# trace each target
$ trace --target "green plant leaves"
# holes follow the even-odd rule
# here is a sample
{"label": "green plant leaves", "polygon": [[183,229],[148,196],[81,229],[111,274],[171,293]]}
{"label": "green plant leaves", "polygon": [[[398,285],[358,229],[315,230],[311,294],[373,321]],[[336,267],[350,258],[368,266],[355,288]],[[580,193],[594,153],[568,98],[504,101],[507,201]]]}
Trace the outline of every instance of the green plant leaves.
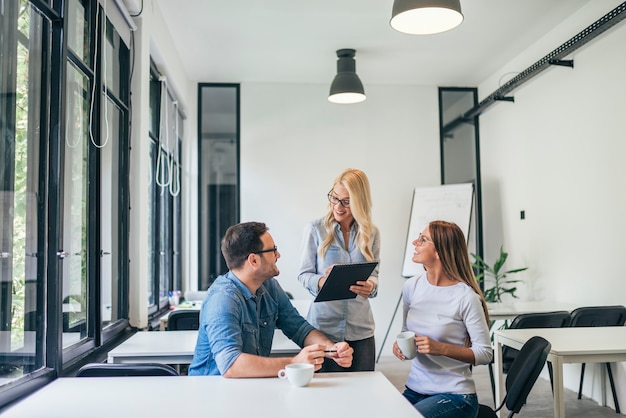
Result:
{"label": "green plant leaves", "polygon": [[[475,261],[471,264],[477,273],[475,277],[478,283],[483,285],[483,294],[487,302],[502,302],[501,298],[503,294],[508,294],[515,298],[519,297],[516,295],[517,287],[512,285],[523,281],[519,279],[511,279],[507,278],[507,274],[519,273],[528,269],[528,267],[519,268],[500,272],[508,257],[508,253],[503,251],[503,247],[501,245],[499,257],[494,263],[492,268],[482,257],[472,253],[471,255]],[[489,283],[493,286],[488,286]]]}

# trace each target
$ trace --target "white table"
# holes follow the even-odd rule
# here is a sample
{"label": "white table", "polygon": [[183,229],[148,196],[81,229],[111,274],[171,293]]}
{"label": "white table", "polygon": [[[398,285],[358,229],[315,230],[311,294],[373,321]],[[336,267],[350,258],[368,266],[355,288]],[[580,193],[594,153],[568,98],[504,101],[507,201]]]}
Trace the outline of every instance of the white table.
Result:
{"label": "white table", "polygon": [[581,305],[574,305],[576,304],[558,302],[542,301],[525,302],[521,301],[514,301],[510,303],[487,303],[488,312],[491,320],[510,320],[521,314],[534,313],[540,313],[564,310],[570,312]]}
{"label": "white table", "polygon": [[[565,414],[563,391],[563,365],[567,363],[597,363],[626,361],[626,327],[574,327],[570,328],[513,329],[495,331],[494,336],[495,352],[494,350],[496,371],[495,376],[497,405],[501,403],[505,393],[502,369],[502,346],[505,345],[519,350],[527,340],[534,336],[540,336],[551,342],[551,348],[547,360],[553,364],[554,374],[554,417],[563,418]],[[603,399],[605,398],[605,380],[603,375],[602,383]]]}
{"label": "white table", "polygon": [[[291,301],[292,305],[297,309],[301,316],[306,317],[311,301],[307,299],[295,299]],[[189,305],[182,305],[184,306],[175,309],[186,309],[199,310],[201,309],[202,301],[194,301]],[[160,320],[159,330],[163,331],[167,329],[167,323],[170,311],[161,317]]]}
{"label": "white table", "polygon": [[[107,363],[156,362],[170,364],[190,364],[192,360],[197,338],[198,331],[168,331],[164,332],[152,331],[139,331],[108,353]],[[300,350],[299,346],[285,336],[278,328],[274,335],[271,356],[289,356],[297,354]]]}
{"label": "white table", "polygon": [[2,414],[2,418],[35,418],[46,417],[81,418],[85,417],[96,418],[207,416],[214,417],[246,417],[255,416],[277,418],[318,418],[325,415],[338,416],[382,417],[423,417],[380,372],[341,373],[316,374],[308,387],[294,387],[286,380],[276,378],[252,379],[229,379],[218,376],[78,378],[59,378],[11,407]]}
{"label": "white table", "polygon": [[198,331],[169,331],[165,332],[149,331],[142,331],[138,332],[112,350],[108,352],[107,363],[130,363],[134,362],[143,363],[156,362],[170,364],[190,364],[192,360],[197,338]]}

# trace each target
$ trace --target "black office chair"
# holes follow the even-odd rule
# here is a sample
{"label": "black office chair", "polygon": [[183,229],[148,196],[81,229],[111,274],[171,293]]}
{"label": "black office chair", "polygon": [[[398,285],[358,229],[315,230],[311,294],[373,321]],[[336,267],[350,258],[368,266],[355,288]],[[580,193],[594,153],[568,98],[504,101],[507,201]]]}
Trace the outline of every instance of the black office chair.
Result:
{"label": "black office chair", "polygon": [[167,329],[168,331],[185,330],[199,330],[199,319],[200,311],[191,309],[177,309],[169,313],[168,320]]}
{"label": "black office chair", "polygon": [[[535,313],[521,314],[515,317],[508,328],[513,329],[538,328],[557,328],[569,326],[571,318],[569,311],[552,311],[554,312]],[[518,350],[512,348],[507,346],[503,346],[502,351],[502,356],[503,372],[507,374],[510,368],[517,355]],[[488,365],[495,405],[495,384],[493,374],[493,362]],[[553,384],[553,371],[552,364],[548,361],[548,369],[550,377],[551,387]]]}
{"label": "black office chair", "polygon": [[503,402],[494,410],[488,406],[479,403],[479,409],[478,418],[497,418],[497,413],[504,405],[510,411],[508,417],[510,418],[521,410],[545,363],[549,352],[551,348],[551,344],[543,338],[538,336],[534,336],[527,341],[518,352],[517,356],[511,365],[505,381],[506,393]]}
{"label": "black office chair", "polygon": [[[619,305],[614,306],[605,306],[585,307],[577,308],[571,312],[571,318],[570,327],[577,327],[617,326],[624,326],[626,319],[626,307]],[[620,414],[620,410],[616,393],[614,381],[610,365],[610,363],[605,363],[607,370],[612,392],[616,413]],[[585,363],[582,363],[581,370],[581,374],[579,386],[578,399],[581,399],[585,368]]]}
{"label": "black office chair", "polygon": [[154,363],[90,363],[81,367],[75,377],[104,377],[127,376],[179,376],[179,373],[172,367],[166,364]]}

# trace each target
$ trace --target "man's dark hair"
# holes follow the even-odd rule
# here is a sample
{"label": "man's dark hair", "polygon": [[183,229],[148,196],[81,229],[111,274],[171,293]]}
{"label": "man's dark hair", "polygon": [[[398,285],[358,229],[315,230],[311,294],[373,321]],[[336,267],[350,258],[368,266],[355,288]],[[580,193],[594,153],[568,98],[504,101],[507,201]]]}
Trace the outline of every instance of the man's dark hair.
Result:
{"label": "man's dark hair", "polygon": [[230,226],[227,230],[222,240],[221,246],[221,250],[227,265],[230,270],[240,268],[244,263],[250,254],[262,250],[263,244],[260,238],[269,229],[264,223],[256,222],[247,222]]}

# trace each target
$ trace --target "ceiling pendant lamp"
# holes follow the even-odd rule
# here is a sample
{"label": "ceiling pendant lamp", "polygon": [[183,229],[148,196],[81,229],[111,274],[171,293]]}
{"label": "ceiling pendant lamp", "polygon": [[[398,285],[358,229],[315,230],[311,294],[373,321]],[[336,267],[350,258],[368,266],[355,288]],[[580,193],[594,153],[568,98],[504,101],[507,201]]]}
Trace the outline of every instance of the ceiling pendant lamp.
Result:
{"label": "ceiling pendant lamp", "polygon": [[333,103],[346,104],[356,103],[364,101],[366,98],[364,91],[363,85],[355,71],[356,64],[354,58],[356,50],[352,49],[341,49],[337,51],[337,73],[331,85],[328,100]]}
{"label": "ceiling pendant lamp", "polygon": [[409,34],[415,34],[419,35],[434,34],[450,30],[460,25],[463,20],[463,15],[461,11],[460,0],[394,0],[390,25],[397,31]]}

